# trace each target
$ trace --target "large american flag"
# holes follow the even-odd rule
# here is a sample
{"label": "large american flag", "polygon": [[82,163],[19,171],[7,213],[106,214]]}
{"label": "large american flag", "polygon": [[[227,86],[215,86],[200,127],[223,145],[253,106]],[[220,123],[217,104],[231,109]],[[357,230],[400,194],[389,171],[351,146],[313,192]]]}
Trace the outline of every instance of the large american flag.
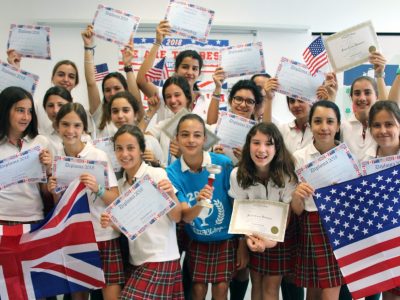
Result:
{"label": "large american flag", "polygon": [[343,275],[353,297],[357,299],[396,287],[400,285],[400,169],[399,165],[373,174],[335,185],[316,190],[314,199],[326,232]]}
{"label": "large american flag", "polygon": [[93,229],[85,186],[77,181],[68,188],[55,208],[46,218],[43,222],[31,225],[0,226],[0,296],[2,300],[25,300],[42,298],[77,291],[99,288],[104,286],[104,276]]}
{"label": "large american flag", "polygon": [[151,82],[163,80],[167,79],[169,76],[169,71],[166,62],[166,57],[164,57],[153,67],[147,72],[145,76],[147,80],[147,81],[151,81]]}
{"label": "large american flag", "polygon": [[314,40],[305,50],[303,53],[303,57],[306,64],[310,72],[313,77],[318,70],[326,64],[328,63],[327,53],[323,44],[322,37],[320,36]]}

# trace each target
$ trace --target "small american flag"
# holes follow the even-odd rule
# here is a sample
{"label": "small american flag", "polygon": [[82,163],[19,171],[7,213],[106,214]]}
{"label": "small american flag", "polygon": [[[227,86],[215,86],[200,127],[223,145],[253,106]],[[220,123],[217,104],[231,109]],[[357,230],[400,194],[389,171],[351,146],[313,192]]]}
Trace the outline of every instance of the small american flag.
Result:
{"label": "small american flag", "polygon": [[105,63],[101,64],[95,65],[95,80],[98,81],[102,81],[104,77],[108,74],[109,74],[109,71],[107,63]]}
{"label": "small american flag", "polygon": [[357,299],[396,287],[400,286],[400,165],[373,174],[335,185],[316,190],[314,198],[324,227],[343,275],[353,298]]}
{"label": "small american flag", "polygon": [[147,81],[151,81],[152,82],[156,81],[160,81],[169,77],[169,73],[168,68],[166,62],[166,57],[164,57],[153,67],[149,70],[145,76],[146,76]]}
{"label": "small american flag", "polygon": [[303,57],[306,64],[310,72],[313,76],[319,69],[328,63],[327,53],[323,44],[322,38],[321,36],[316,39],[307,47],[303,53]]}

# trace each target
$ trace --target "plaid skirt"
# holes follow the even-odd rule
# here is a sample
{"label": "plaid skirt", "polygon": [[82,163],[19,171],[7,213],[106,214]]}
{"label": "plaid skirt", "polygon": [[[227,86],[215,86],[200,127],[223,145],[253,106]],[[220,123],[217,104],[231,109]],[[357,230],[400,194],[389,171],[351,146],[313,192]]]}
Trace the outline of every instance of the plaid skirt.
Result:
{"label": "plaid skirt", "polygon": [[299,217],[300,225],[299,245],[297,253],[295,269],[295,285],[312,288],[329,288],[339,286],[344,284],[344,281],[336,259],[335,258],[327,236],[324,230],[318,212],[305,212]]}
{"label": "plaid skirt", "polygon": [[142,265],[136,267],[132,267],[131,275],[124,288],[122,291],[120,299],[160,299],[183,300],[184,296],[182,282],[181,268],[179,260],[173,260],[175,261],[157,262],[145,263]]}
{"label": "plaid skirt", "polygon": [[207,243],[195,241],[193,240],[189,242],[188,249],[188,259],[189,271],[193,282],[202,283],[209,283],[230,282],[236,270],[236,263],[238,242],[237,238],[227,240]]}
{"label": "plaid skirt", "polygon": [[105,280],[106,285],[122,284],[125,282],[124,277],[122,258],[120,248],[119,239],[118,238],[114,239],[105,241],[97,242],[102,262],[102,267],[104,272]]}
{"label": "plaid skirt", "polygon": [[249,268],[254,271],[262,275],[271,275],[271,276],[292,274],[294,270],[294,265],[295,253],[297,249],[298,229],[298,217],[293,213],[290,218],[289,223],[286,229],[284,242],[279,242],[275,247],[266,249],[263,253],[249,251]]}

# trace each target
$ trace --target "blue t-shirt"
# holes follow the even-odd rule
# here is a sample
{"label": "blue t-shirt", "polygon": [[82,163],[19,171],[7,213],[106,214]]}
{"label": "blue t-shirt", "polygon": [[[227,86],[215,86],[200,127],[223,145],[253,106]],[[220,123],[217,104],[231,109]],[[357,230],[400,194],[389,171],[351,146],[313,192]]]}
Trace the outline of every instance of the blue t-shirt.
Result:
{"label": "blue t-shirt", "polygon": [[[203,242],[220,241],[231,238],[234,235],[228,234],[228,230],[232,211],[232,198],[229,197],[228,192],[230,188],[230,176],[233,166],[231,161],[227,156],[213,153],[209,153],[212,163],[222,167],[221,173],[217,174],[213,184],[214,188],[212,202],[213,208],[209,210],[203,209],[198,218],[195,218],[191,224],[186,224],[185,228],[191,238],[195,240]],[[180,202],[186,202],[190,208],[197,204],[196,198],[200,190],[204,188],[208,181],[209,172],[205,168],[199,173],[195,173],[188,171],[182,172],[180,158],[171,164],[167,169],[168,176],[174,186],[178,190],[177,197]]]}

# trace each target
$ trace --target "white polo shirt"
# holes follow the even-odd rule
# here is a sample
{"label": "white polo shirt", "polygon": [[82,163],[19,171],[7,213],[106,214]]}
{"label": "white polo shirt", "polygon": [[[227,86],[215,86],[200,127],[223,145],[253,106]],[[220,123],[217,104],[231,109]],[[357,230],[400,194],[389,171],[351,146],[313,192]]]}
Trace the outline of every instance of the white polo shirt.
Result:
{"label": "white polo shirt", "polygon": [[[130,263],[135,266],[141,265],[147,262],[160,262],[176,260],[180,258],[176,234],[176,223],[167,216],[169,215],[164,215],[158,220],[146,229],[138,238],[133,241],[129,241]],[[139,179],[145,175],[149,176],[157,183],[163,179],[169,180],[167,174],[164,169],[151,167],[144,162],[143,161],[134,178]],[[131,186],[126,179],[126,173],[124,172],[123,177],[118,181],[120,193],[122,193],[131,187]]]}
{"label": "white polo shirt", "polygon": [[[43,204],[38,183],[20,183],[0,190],[0,220],[26,222],[38,221],[44,218],[43,209]],[[22,146],[21,151],[24,151],[35,146],[39,145],[49,150],[49,143],[46,137],[38,135],[32,139],[27,136],[22,139]],[[19,152],[20,152],[16,146],[8,142],[8,139],[3,139],[0,143],[0,160],[12,156]]]}
{"label": "white polo shirt", "polygon": [[294,152],[303,148],[313,142],[313,136],[308,122],[305,129],[303,133],[303,131],[297,127],[294,120],[291,122],[277,125],[277,126],[283,137],[285,145],[289,152],[293,154]]}

